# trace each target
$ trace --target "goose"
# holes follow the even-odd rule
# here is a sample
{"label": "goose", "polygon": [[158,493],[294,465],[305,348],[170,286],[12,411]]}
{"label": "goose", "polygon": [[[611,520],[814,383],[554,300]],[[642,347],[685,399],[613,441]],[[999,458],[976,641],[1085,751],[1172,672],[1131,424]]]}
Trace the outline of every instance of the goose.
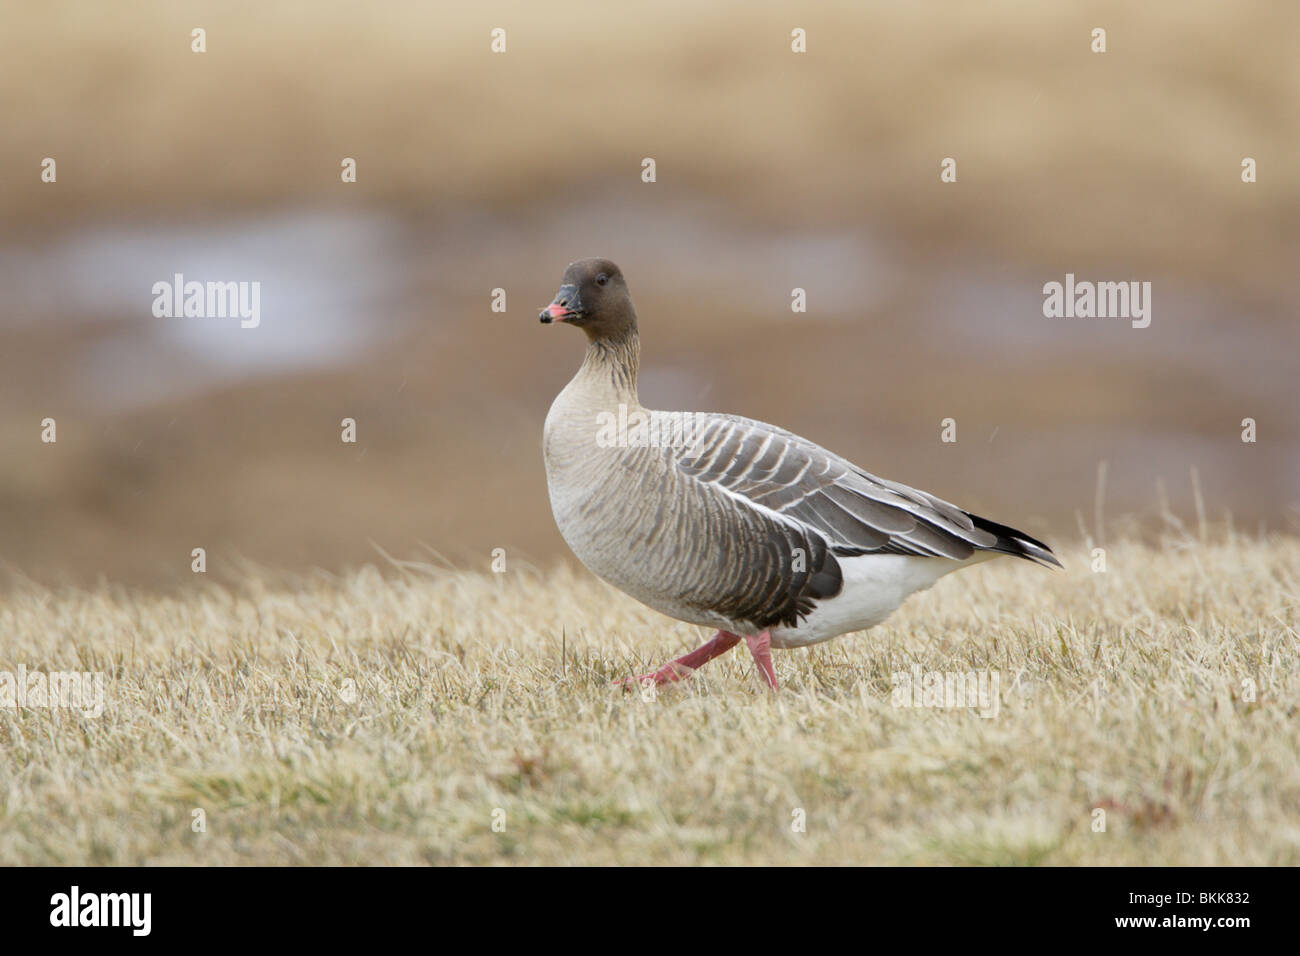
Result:
{"label": "goose", "polygon": [[553,301],[539,313],[540,322],[573,325],[585,332],[588,349],[576,374],[555,399],[544,422],[543,449],[550,504],[561,536],[582,564],[597,576],[666,616],[717,630],[709,642],[651,673],[616,683],[657,685],[680,680],[744,640],[767,687],[779,687],[770,651],[810,645],[880,624],[909,597],[953,571],[999,555],[1010,555],[1046,566],[1061,566],[1048,546],[1024,533],[965,511],[928,493],[870,474],[840,456],[782,428],[731,414],[648,410],[639,404],[637,382],[640,352],[637,318],[624,276],[615,262],[589,257],[569,264]]}

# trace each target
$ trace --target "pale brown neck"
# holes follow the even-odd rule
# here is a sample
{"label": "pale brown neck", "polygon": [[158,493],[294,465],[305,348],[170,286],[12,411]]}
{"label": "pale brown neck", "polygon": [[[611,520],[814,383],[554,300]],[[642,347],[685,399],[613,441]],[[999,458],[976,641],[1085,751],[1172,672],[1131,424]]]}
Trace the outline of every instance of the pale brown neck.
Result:
{"label": "pale brown neck", "polygon": [[618,336],[592,339],[578,375],[594,386],[611,388],[619,400],[626,401],[630,406],[639,404],[637,396],[637,380],[639,368],[640,345],[636,327],[632,326]]}

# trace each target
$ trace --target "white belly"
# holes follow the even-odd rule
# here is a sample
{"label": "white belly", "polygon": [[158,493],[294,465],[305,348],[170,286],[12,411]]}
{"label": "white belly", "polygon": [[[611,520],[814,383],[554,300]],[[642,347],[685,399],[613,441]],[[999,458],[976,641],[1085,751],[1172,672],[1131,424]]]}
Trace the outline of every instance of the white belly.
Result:
{"label": "white belly", "polygon": [[957,561],[944,558],[886,554],[872,554],[839,559],[843,575],[843,589],[835,598],[818,602],[817,607],[794,628],[779,626],[771,630],[771,645],[780,648],[799,647],[821,642],[841,634],[865,629],[880,623],[896,610],[909,595],[930,587],[942,576],[986,557],[982,555],[966,561]]}

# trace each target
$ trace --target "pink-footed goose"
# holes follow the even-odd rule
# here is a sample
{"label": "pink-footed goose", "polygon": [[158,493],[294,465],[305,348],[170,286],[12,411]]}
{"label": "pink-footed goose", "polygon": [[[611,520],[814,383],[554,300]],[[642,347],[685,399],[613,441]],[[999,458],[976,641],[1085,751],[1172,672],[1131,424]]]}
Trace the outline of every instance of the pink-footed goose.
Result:
{"label": "pink-footed goose", "polygon": [[810,441],[768,424],[728,414],[651,411],[641,407],[636,389],[640,349],[636,316],[623,275],[614,262],[594,257],[569,264],[557,296],[538,318],[578,326],[589,343],[581,369],[555,399],[544,424],[544,455],[551,505],[560,533],[583,564],[595,574],[654,609],[680,620],[719,629],[702,647],[637,680],[676,681],[745,639],[765,683],[778,687],[769,649],[804,646],[879,624],[911,594],[930,587],[944,574],[1002,553],[1060,567],[1048,546],[1021,532],[974,515],[922,491],[872,475]]}

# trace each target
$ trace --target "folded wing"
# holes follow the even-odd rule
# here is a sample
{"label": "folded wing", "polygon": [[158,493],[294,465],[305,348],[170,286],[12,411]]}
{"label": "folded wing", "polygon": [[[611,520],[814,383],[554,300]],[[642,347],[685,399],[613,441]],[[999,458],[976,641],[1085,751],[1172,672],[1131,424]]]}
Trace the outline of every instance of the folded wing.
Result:
{"label": "folded wing", "polygon": [[696,480],[725,490],[744,506],[759,508],[790,518],[821,535],[836,555],[847,556],[871,553],[893,553],[966,560],[978,550],[997,551],[1060,566],[1046,545],[1020,532],[975,516],[937,497],[902,484],[874,476],[812,442],[777,427],[734,415],[698,415],[690,443],[684,442],[675,463],[682,472]]}

